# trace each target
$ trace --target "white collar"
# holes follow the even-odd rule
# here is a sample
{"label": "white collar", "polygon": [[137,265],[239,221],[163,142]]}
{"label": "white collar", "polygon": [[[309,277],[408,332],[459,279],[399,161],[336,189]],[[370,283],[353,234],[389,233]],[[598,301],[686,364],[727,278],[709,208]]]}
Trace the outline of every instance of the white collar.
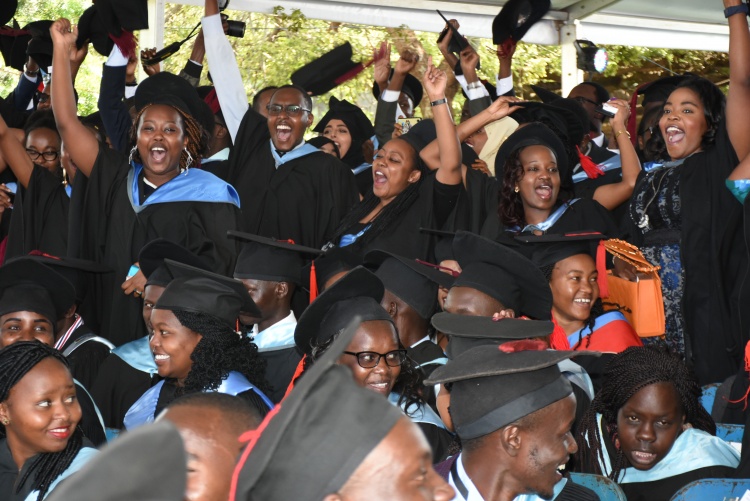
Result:
{"label": "white collar", "polygon": [[456,487],[456,486],[452,472],[449,478],[449,483],[454,489],[456,493],[456,496],[453,501],[485,501],[469,477],[463,466],[462,457],[464,457],[460,453],[455,462],[456,467],[455,470],[468,493],[468,497],[464,498]]}

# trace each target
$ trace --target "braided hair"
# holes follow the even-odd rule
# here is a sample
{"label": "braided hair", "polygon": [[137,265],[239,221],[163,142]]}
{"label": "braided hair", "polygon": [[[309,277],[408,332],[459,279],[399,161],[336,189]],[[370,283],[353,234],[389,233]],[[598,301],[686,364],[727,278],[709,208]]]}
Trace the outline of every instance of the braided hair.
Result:
{"label": "braided hair", "polygon": [[210,315],[203,313],[173,310],[174,315],[183,326],[203,336],[191,354],[192,366],[183,386],[178,391],[179,395],[218,389],[224,379],[233,371],[243,374],[252,384],[265,393],[271,388],[265,378],[266,361],[259,356],[257,346],[248,337],[239,335],[220,320]]}
{"label": "braided hair", "polygon": [[[694,374],[677,355],[669,352],[666,348],[651,345],[642,347],[631,347],[616,355],[608,365],[604,374],[602,387],[591,403],[590,407],[581,420],[575,435],[579,450],[577,462],[584,471],[603,474],[600,464],[604,464],[604,456],[607,452],[602,449],[602,440],[611,440],[614,444],[618,432],[617,425],[617,413],[637,392],[645,387],[656,383],[667,382],[673,385],[679,396],[682,409],[685,414],[685,420],[695,428],[715,435],[716,426],[712,418],[699,402],[701,390]],[[608,473],[609,478],[617,482],[622,470],[628,466],[622,450],[618,450],[612,463],[612,471]],[[597,414],[602,414],[602,430],[609,436],[601,437],[597,420]]]}
{"label": "braided hair", "polygon": [[[183,133],[187,136],[188,141],[180,156],[179,168],[183,170],[188,168],[188,152],[193,161],[193,165],[205,154],[208,149],[209,143],[209,133],[203,129],[197,119],[176,108],[172,108],[181,116],[183,123]],[[132,160],[139,163],[144,163],[136,146],[140,121],[143,115],[152,105],[148,105],[141,109],[137,114],[133,122],[130,133],[130,143],[135,148],[132,155]]]}
{"label": "braided hair", "polygon": [[[68,362],[60,351],[38,341],[23,341],[14,343],[0,350],[0,372],[3,376],[0,380],[0,402],[4,402],[8,399],[10,391],[22,378],[44,359],[53,358],[68,368]],[[78,425],[61,452],[42,453],[35,456],[31,465],[26,471],[17,484],[16,494],[29,478],[33,478],[31,486],[33,491],[39,491],[38,499],[43,499],[53,481],[68,469],[82,447],[83,439],[83,433]],[[7,434],[5,426],[0,423],[0,438],[5,438]]]}
{"label": "braided hair", "polygon": [[[391,228],[410,207],[415,203],[419,196],[419,190],[426,174],[423,162],[414,147],[406,141],[402,141],[409,146],[410,155],[409,159],[413,169],[421,172],[421,177],[417,182],[411,183],[378,213],[369,225],[369,229],[351,245],[363,248],[385,231]],[[369,215],[380,204],[380,200],[371,190],[359,204],[355,205],[342,220],[330,241],[336,245],[342,236],[361,220]]]}

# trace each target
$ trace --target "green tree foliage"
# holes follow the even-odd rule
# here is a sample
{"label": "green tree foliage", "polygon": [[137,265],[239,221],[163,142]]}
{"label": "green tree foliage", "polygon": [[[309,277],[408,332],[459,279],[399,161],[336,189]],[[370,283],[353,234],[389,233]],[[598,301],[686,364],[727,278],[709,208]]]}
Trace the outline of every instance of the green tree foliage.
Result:
{"label": "green tree foliage", "polygon": [[[424,71],[427,55],[433,55],[437,64],[442,62],[434,33],[416,32],[407,28],[391,29],[307,19],[301,12],[277,7],[271,15],[233,11],[226,11],[231,19],[247,23],[245,38],[231,38],[249,98],[264,86],[286,84],[296,69],[325,52],[347,41],[352,44],[355,60],[368,61],[381,40],[388,40],[392,46],[392,61],[397,60],[399,51],[412,50],[422,57],[415,71],[418,77]],[[703,75],[719,84],[728,77],[728,62],[726,53],[648,49],[639,47],[609,46],[610,65],[603,75],[597,75],[595,79],[622,97],[631,93],[638,84],[664,76],[668,73],[648,59],[678,73],[689,71]],[[529,84],[540,83],[553,91],[560,88],[560,47],[519,43],[514,59],[514,80],[517,95],[524,99],[535,99]],[[37,19],[53,19],[62,16],[76,20],[89,4],[88,0],[68,0],[61,4],[43,0],[20,0],[17,18],[20,26]],[[80,95],[79,112],[84,115],[95,111],[103,58],[91,49],[77,78],[76,86]],[[166,4],[165,45],[183,39],[201,19],[202,7]],[[372,117],[376,103],[372,93],[372,71],[367,69],[357,77],[333,90],[330,95],[356,102]],[[481,57],[480,77],[494,82],[499,67],[490,38],[470,38]],[[193,41],[188,41],[178,53],[163,63],[164,70],[178,73],[190,55]],[[10,68],[0,67],[0,91],[4,96],[15,86],[19,73]],[[464,100],[457,85],[453,81],[448,93],[455,113],[459,113]],[[315,98],[315,115],[320,117],[326,109],[329,95]],[[209,83],[208,73],[204,70],[202,82]]]}

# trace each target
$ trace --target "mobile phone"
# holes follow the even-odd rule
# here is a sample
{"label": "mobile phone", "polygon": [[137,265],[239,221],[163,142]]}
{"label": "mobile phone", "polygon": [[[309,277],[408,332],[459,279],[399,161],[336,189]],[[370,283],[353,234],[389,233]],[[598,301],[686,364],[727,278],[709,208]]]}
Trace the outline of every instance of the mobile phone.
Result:
{"label": "mobile phone", "polygon": [[138,265],[132,264],[127,273],[126,280],[130,279],[131,278],[135,275],[137,274],[140,269]]}
{"label": "mobile phone", "polygon": [[603,115],[611,118],[615,116],[618,110],[617,108],[605,102],[601,106],[597,107],[595,111]]}
{"label": "mobile phone", "polygon": [[422,118],[414,117],[412,118],[399,118],[398,121],[402,128],[402,133],[407,133],[411,128],[422,120]]}

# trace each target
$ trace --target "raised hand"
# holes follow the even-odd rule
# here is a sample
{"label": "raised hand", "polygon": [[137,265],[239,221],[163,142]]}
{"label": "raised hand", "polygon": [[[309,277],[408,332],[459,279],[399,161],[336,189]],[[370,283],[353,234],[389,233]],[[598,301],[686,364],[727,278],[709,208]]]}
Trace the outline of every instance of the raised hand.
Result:
{"label": "raised hand", "polygon": [[410,51],[404,51],[401,55],[395,66],[395,72],[405,75],[413,70],[419,61],[419,55]]}
{"label": "raised hand", "polygon": [[629,103],[625,100],[616,98],[612,98],[612,99],[606,103],[617,108],[616,116],[611,119],[612,126],[614,131],[615,125],[617,125],[619,130],[626,129],[629,116],[631,111]]}
{"label": "raised hand", "polygon": [[[161,71],[161,64],[157,63],[152,65],[148,65],[144,63],[142,63],[143,70],[149,77]],[[153,58],[157,51],[156,48],[148,48],[143,50],[142,49],[140,56],[141,60]]]}
{"label": "raised hand", "polygon": [[445,90],[447,82],[447,77],[444,71],[440,70],[433,65],[432,56],[428,56],[427,64],[427,68],[424,74],[423,85],[431,101],[442,99],[445,95]]}
{"label": "raised hand", "polygon": [[[446,34],[443,38],[438,44],[438,46],[442,54],[445,54],[450,51],[448,50],[449,44],[452,39],[453,34],[453,30],[447,29]],[[458,30],[460,25],[457,20],[453,19],[449,21],[454,28],[454,29]],[[446,28],[448,28],[447,24]]]}
{"label": "raised hand", "polygon": [[464,75],[466,76],[467,82],[477,81],[476,70],[479,60],[479,55],[470,45],[460,52],[460,64]]}
{"label": "raised hand", "polygon": [[78,31],[77,27],[73,27],[68,19],[60,18],[51,25],[50,29],[50,33],[54,47],[64,48],[67,49],[76,42],[78,35]]}
{"label": "raised hand", "polygon": [[385,42],[382,42],[378,51],[374,51],[374,80],[378,85],[381,92],[386,89],[390,75],[391,66],[390,63],[390,45]]}
{"label": "raised hand", "polygon": [[483,112],[488,113],[488,123],[506,117],[522,107],[520,106],[514,106],[513,103],[521,102],[518,98],[509,96],[500,96]]}

